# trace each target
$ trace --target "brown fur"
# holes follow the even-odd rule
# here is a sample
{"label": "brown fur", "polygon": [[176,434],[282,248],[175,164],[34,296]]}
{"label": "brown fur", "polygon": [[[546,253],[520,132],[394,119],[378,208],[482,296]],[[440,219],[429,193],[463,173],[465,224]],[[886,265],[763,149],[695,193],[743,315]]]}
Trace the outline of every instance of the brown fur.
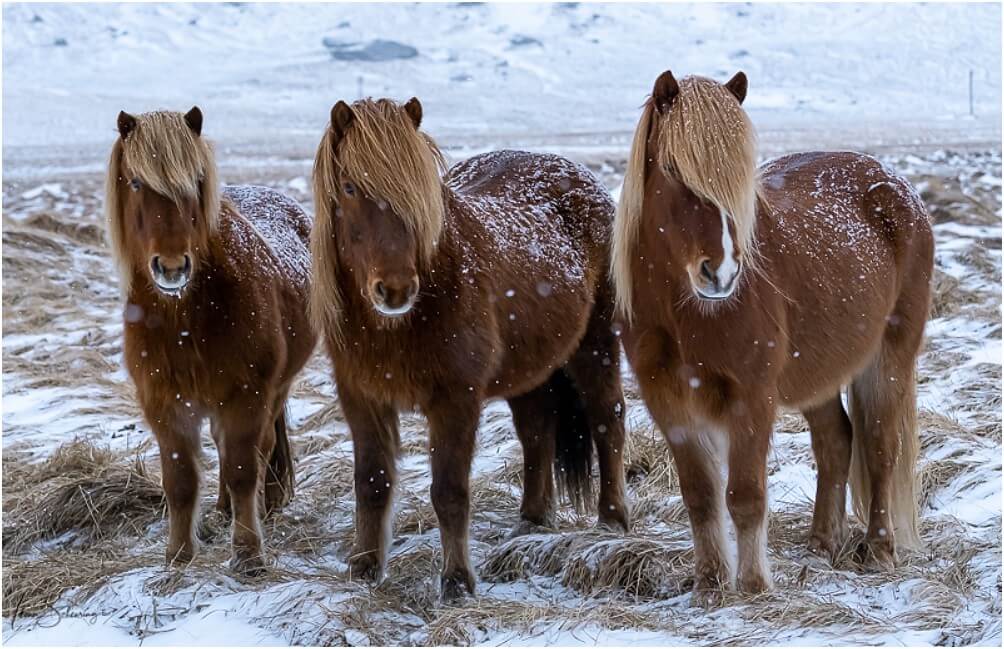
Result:
{"label": "brown fur", "polygon": [[[313,350],[315,338],[306,319],[309,272],[307,249],[310,220],[294,201],[268,189],[227,188],[221,199],[210,146],[189,126],[179,113],[155,113],[134,117],[123,114],[119,121],[123,136],[114,144],[107,182],[109,228],[125,294],[124,361],[134,383],[141,408],[158,441],[170,519],[167,561],[190,559],[196,550],[195,525],[199,486],[200,427],[208,417],[220,452],[221,506],[234,509],[234,566],[241,571],[257,571],[262,565],[259,526],[259,490],[264,488],[266,509],[282,506],[292,495],[293,468],[283,409],[292,381]],[[151,273],[151,256],[180,260],[187,254],[193,263],[190,283],[177,295],[166,295],[157,288]],[[280,242],[302,257],[302,273],[295,273],[277,252]],[[261,236],[266,230],[279,239]],[[157,162],[147,159],[155,151]]]}
{"label": "brown fur", "polygon": [[[671,445],[695,536],[697,592],[706,595],[733,578],[722,534],[722,518],[726,507],[736,527],[739,550],[738,585],[744,591],[761,591],[772,584],[765,557],[766,511],[766,456],[776,411],[782,406],[802,409],[810,424],[820,479],[810,545],[821,552],[837,552],[845,539],[844,498],[849,470],[855,495],[863,500],[856,511],[868,524],[869,551],[883,565],[896,562],[896,546],[917,546],[915,478],[916,447],[914,366],[929,306],[934,243],[927,213],[910,186],[869,157],[850,153],[805,153],[773,160],[758,172],[745,168],[739,177],[758,184],[764,200],[756,202],[754,250],[743,252],[736,236],[736,251],[724,250],[719,200],[708,203],[684,181],[678,166],[657,166],[677,101],[685,105],[689,86],[684,79],[675,98],[658,84],[636,133],[632,182],[625,182],[623,221],[615,224],[615,274],[620,288],[631,293],[620,302],[633,310],[622,339],[646,403]],[[734,253],[742,262],[737,291],[722,301],[701,300],[694,291],[696,261],[709,258],[713,266]],[[737,150],[718,129],[702,130],[709,120],[695,120],[678,135],[703,142],[691,145],[693,151]],[[724,85],[717,96],[726,115],[734,114],[740,96]],[[726,456],[729,473],[725,486],[717,477],[717,447]],[[841,387],[850,383],[851,419],[840,402]],[[741,147],[738,165],[751,166],[753,158]],[[756,271],[749,270],[749,255],[759,258]],[[653,119],[661,106],[670,117]]]}
{"label": "brown fur", "polygon": [[[469,521],[469,475],[482,401],[491,398],[508,398],[524,453],[525,489],[517,533],[552,523],[552,463],[557,455],[586,453],[590,445],[568,443],[582,428],[572,423],[581,411],[598,451],[602,482],[599,499],[601,523],[625,528],[628,523],[622,463],[623,405],[618,367],[618,343],[610,327],[614,300],[606,277],[613,206],[604,189],[589,172],[559,157],[517,152],[486,153],[458,165],[417,200],[443,201],[440,236],[428,242],[416,235],[428,231],[426,213],[396,208],[392,185],[367,187],[360,179],[388,177],[401,171],[394,146],[424,142],[424,156],[409,166],[414,175],[437,167],[440,156],[433,142],[418,130],[422,109],[415,98],[404,107],[386,100],[336,104],[316,160],[314,182],[318,219],[312,238],[315,283],[311,308],[321,326],[334,366],[341,402],[354,437],[357,510],[356,551],[349,561],[353,576],[377,577],[383,572],[389,540],[391,493],[396,484],[397,412],[418,408],[429,419],[433,502],[440,524],[444,552],[443,595],[448,598],[475,586],[466,546]],[[390,148],[379,153],[346,146],[360,124],[372,140]],[[399,186],[422,187],[425,179],[398,177]],[[407,309],[395,317],[383,315],[376,307]],[[431,243],[432,255],[425,258],[426,243]]]}

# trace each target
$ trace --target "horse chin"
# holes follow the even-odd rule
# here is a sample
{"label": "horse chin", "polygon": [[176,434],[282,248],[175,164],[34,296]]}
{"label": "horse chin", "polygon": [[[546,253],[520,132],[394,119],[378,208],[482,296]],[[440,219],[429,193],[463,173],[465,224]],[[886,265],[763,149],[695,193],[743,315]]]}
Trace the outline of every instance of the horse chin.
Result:
{"label": "horse chin", "polygon": [[693,294],[698,301],[705,305],[712,307],[728,302],[737,292],[738,281],[734,280],[726,290],[713,293],[703,291],[695,285],[692,286]]}
{"label": "horse chin", "polygon": [[414,306],[414,299],[401,306],[396,308],[387,307],[386,305],[373,303],[373,307],[375,312],[390,324],[397,324],[403,320],[412,310]]}
{"label": "horse chin", "polygon": [[168,297],[179,298],[182,296],[190,284],[190,280],[186,277],[179,281],[170,282],[165,278],[160,278],[154,277],[153,283],[157,290],[163,295]]}

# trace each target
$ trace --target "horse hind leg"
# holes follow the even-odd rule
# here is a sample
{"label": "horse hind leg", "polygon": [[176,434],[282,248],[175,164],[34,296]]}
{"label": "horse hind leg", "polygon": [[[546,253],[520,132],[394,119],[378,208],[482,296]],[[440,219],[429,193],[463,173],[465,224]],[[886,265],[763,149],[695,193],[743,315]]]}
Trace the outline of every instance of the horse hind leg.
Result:
{"label": "horse hind leg", "polygon": [[524,472],[524,485],[520,513],[520,521],[509,536],[513,537],[534,532],[541,528],[554,527],[554,488],[552,466],[555,450],[558,421],[558,413],[553,400],[553,390],[549,382],[525,394],[508,400],[515,428],[523,450]]}
{"label": "horse hind leg", "polygon": [[846,515],[846,492],[851,453],[852,426],[838,394],[827,401],[802,411],[810,427],[813,453],[816,461],[818,474],[814,512],[808,548],[814,552],[832,558],[836,556],[843,544],[847,534]]}
{"label": "horse hind leg", "polygon": [[286,400],[285,395],[278,402],[274,424],[275,442],[267,464],[264,491],[264,501],[266,514],[280,510],[288,504],[293,499],[295,484],[295,477],[292,448],[288,435],[287,423]]}
{"label": "horse hind leg", "polygon": [[598,520],[600,526],[627,532],[630,527],[630,511],[627,503],[624,464],[625,422],[625,408],[620,373],[620,342],[614,331],[612,320],[613,300],[605,283],[597,295],[585,334],[577,350],[566,365],[566,373],[572,379],[585,412],[588,429],[596,448],[600,477]]}
{"label": "horse hind leg", "polygon": [[224,461],[223,456],[224,451],[222,427],[214,417],[210,421],[210,429],[212,438],[217,449],[219,469],[218,494],[216,508],[218,511],[228,516],[232,513],[229,495],[224,479],[223,470]]}
{"label": "horse hind leg", "polygon": [[868,528],[866,540],[871,557],[880,567],[893,568],[898,560],[897,546],[911,548],[919,546],[915,468],[919,450],[916,422],[916,391],[913,353],[897,353],[887,334],[882,348],[866,369],[852,381],[850,392],[850,409],[853,431],[852,455],[850,477],[855,515],[863,522],[867,521]]}

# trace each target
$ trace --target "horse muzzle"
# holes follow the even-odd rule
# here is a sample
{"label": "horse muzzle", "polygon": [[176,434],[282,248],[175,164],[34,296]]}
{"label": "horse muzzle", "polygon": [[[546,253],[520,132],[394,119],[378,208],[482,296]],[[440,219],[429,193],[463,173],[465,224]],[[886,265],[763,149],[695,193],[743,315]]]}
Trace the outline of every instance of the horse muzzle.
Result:
{"label": "horse muzzle", "polygon": [[742,268],[741,264],[734,264],[730,269],[734,271],[726,276],[721,268],[713,269],[706,259],[700,265],[700,271],[697,277],[691,275],[691,281],[695,293],[701,300],[716,301],[726,300],[733,295],[738,285]]}
{"label": "horse muzzle", "polygon": [[375,310],[384,317],[393,318],[401,317],[410,312],[417,299],[419,288],[419,279],[413,276],[405,280],[399,281],[374,280],[370,287],[370,298]]}
{"label": "horse muzzle", "polygon": [[151,260],[150,264],[151,274],[155,285],[163,294],[178,297],[188,284],[192,275],[192,263],[191,258],[187,253],[182,256],[174,258],[166,258],[159,256],[154,256]]}

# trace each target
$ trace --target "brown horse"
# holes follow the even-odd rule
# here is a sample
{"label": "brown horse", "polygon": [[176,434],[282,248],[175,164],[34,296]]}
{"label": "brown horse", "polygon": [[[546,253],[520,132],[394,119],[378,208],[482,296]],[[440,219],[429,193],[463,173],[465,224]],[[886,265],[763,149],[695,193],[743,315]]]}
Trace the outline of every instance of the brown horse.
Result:
{"label": "brown horse", "polygon": [[322,331],[333,363],[340,400],[354,439],[357,543],[349,563],[352,575],[378,580],[383,575],[389,539],[400,409],[419,409],[429,420],[432,479],[431,498],[439,521],[444,552],[442,595],[446,600],[475,589],[468,553],[469,477],[482,401],[496,397],[507,398],[524,452],[524,491],[517,533],[552,523],[552,465],[557,455],[563,482],[576,501],[587,497],[593,442],[597,447],[601,479],[599,522],[626,530],[628,523],[622,462],[623,410],[617,338],[612,330],[613,295],[606,271],[614,207],[602,185],[585,169],[559,157],[508,151],[479,155],[454,167],[443,179],[444,158],[432,140],[419,130],[422,107],[414,97],[403,106],[386,99],[336,103],[316,156],[313,181],[317,217],[311,241],[314,269],[310,310],[317,331]]}
{"label": "brown horse", "polygon": [[119,137],[112,150],[106,188],[106,207],[110,237],[124,299],[124,358],[144,414],[157,439],[169,512],[168,561],[190,561],[196,550],[195,524],[199,494],[200,428],[207,417],[220,455],[220,508],[233,510],[233,567],[240,572],[253,573],[262,568],[258,490],[264,487],[264,509],[282,507],[293,496],[293,467],[284,409],[291,383],[312,352],[316,341],[306,314],[309,291],[309,218],[295,201],[265,187],[227,187],[221,195],[211,146],[201,135],[202,115],[197,106],[188,113],[157,112],[138,115],[118,114]]}
{"label": "brown horse", "polygon": [[[766,456],[778,407],[799,408],[808,420],[819,473],[810,547],[828,554],[838,550],[846,538],[845,495],[849,470],[856,514],[868,524],[867,541],[872,557],[885,566],[895,564],[897,546],[917,546],[915,363],[929,306],[934,244],[927,212],[910,186],[871,157],[850,153],[803,153],[778,158],[757,171],[755,133],[742,106],[748,80],[741,72],[724,85],[697,76],[676,81],[668,70],[658,78],[635,134],[615,225],[612,269],[620,312],[627,324],[622,340],[647,406],[672,447],[695,541],[696,591],[702,600],[733,579],[724,526],[724,509],[730,512],[738,540],[738,587],[745,592],[763,591],[772,585],[766,558]],[[717,453],[727,454],[728,482],[722,485]],[[841,387],[849,383],[850,419],[841,402]]]}

